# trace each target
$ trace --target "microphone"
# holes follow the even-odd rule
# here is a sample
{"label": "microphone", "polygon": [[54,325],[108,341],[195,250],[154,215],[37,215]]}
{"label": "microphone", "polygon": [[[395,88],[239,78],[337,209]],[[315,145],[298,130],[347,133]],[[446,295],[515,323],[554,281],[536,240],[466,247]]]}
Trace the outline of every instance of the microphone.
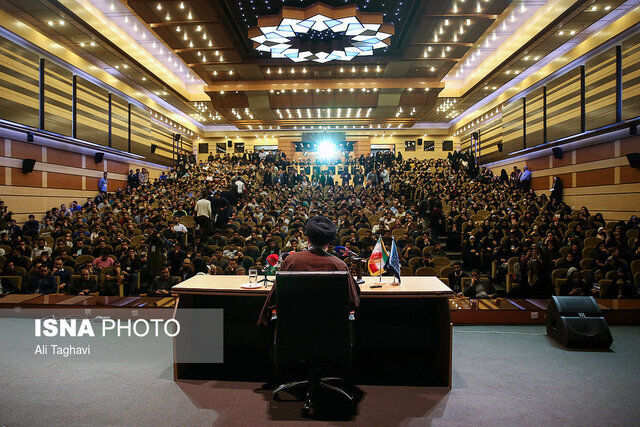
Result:
{"label": "microphone", "polygon": [[350,249],[343,246],[336,246],[335,245],[334,250],[339,256],[344,257],[348,256],[351,257],[356,258],[360,258],[360,256],[356,253],[355,252],[350,250]]}
{"label": "microphone", "polygon": [[280,258],[279,255],[274,253],[267,256],[266,261],[271,267],[275,267],[278,262]]}

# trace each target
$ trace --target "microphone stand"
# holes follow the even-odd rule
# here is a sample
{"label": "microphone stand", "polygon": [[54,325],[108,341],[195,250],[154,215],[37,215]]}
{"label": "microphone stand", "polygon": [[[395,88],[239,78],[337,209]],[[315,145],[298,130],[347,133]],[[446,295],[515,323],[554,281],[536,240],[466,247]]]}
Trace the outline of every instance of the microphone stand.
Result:
{"label": "microphone stand", "polygon": [[263,270],[264,276],[262,279],[257,282],[257,283],[262,284],[265,288],[269,287],[269,284],[273,284],[276,282],[275,281],[268,278],[268,267],[265,267]]}

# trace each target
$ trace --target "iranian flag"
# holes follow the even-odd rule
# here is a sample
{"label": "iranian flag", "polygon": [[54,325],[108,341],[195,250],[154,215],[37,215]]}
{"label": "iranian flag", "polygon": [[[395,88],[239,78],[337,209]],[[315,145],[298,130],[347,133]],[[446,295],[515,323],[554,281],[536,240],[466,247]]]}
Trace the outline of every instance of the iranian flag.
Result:
{"label": "iranian flag", "polygon": [[385,272],[383,267],[387,262],[389,256],[385,248],[381,238],[379,238],[376,244],[368,261],[368,267],[370,275],[374,276],[378,276]]}

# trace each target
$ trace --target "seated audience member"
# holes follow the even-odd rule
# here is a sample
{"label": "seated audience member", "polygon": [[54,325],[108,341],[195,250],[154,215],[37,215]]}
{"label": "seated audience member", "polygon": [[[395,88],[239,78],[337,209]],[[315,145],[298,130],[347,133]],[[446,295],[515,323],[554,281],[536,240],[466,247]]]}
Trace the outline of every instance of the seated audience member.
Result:
{"label": "seated audience member", "polygon": [[[104,277],[104,281],[100,289],[100,296],[116,296],[120,294],[120,286],[123,286],[123,294],[125,291],[125,284],[128,283],[128,274],[122,270],[121,265],[119,261],[115,261],[110,268],[108,267],[103,267],[106,271]],[[127,286],[126,291],[129,290]]]}
{"label": "seated audience member", "polygon": [[488,280],[481,278],[478,269],[471,270],[471,279],[467,288],[463,291],[463,295],[470,298],[495,298],[497,295],[494,287]]}
{"label": "seated audience member", "polygon": [[566,280],[560,290],[560,295],[579,296],[591,296],[592,287],[590,287],[586,280],[583,279],[579,271],[576,267],[571,267],[567,272],[567,276]]}
{"label": "seated audience member", "polygon": [[39,265],[37,272],[30,276],[25,286],[23,286],[23,293],[32,294],[51,294],[57,292],[57,283],[55,278],[50,273],[49,267],[45,265]]}
{"label": "seated audience member", "polygon": [[154,278],[152,282],[147,291],[147,296],[163,296],[170,295],[171,291],[171,287],[177,285],[181,280],[177,277],[170,276],[170,271],[168,267],[164,266],[160,272],[160,276]]}
{"label": "seated audience member", "polygon": [[616,270],[612,278],[614,285],[617,290],[617,296],[619,299],[624,298],[638,298],[638,291],[635,287],[628,273],[626,268],[621,267]]}
{"label": "seated audience member", "polygon": [[464,277],[469,277],[469,275],[462,270],[462,266],[460,262],[455,262],[453,265],[453,271],[448,275],[449,287],[455,292],[456,296],[462,296],[462,290],[461,279]]}
{"label": "seated audience member", "polygon": [[79,277],[74,277],[71,282],[69,293],[73,295],[87,295],[98,292],[98,284],[95,278],[90,276],[90,270],[87,268],[81,268],[79,272]]}
{"label": "seated audience member", "polygon": [[193,264],[189,258],[185,258],[182,263],[182,265],[178,272],[177,276],[179,276],[181,281],[184,281],[192,277],[196,274],[195,269]]}
{"label": "seated audience member", "polygon": [[46,252],[50,257],[52,253],[52,249],[50,247],[46,246],[46,243],[44,239],[38,239],[37,244],[37,245],[31,252],[30,256],[32,260],[39,258],[42,254]]}
{"label": "seated audience member", "polygon": [[100,257],[95,258],[92,263],[93,270],[99,273],[103,268],[112,267],[114,264],[114,259],[109,256],[108,250],[103,249]]}
{"label": "seated audience member", "polygon": [[59,289],[70,285],[71,279],[71,271],[64,267],[63,262],[61,258],[56,258],[53,265],[52,274],[55,277],[59,277],[59,283],[60,281]]}
{"label": "seated audience member", "polygon": [[23,278],[24,279],[25,278],[25,274],[20,271],[16,270],[16,266],[15,266],[13,261],[6,261],[3,269],[2,270],[2,276],[19,276]]}

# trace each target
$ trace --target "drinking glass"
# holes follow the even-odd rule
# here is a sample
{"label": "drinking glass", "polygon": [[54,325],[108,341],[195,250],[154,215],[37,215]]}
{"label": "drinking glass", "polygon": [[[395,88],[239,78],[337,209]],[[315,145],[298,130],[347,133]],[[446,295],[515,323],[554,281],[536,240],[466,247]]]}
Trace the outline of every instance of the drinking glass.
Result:
{"label": "drinking glass", "polygon": [[249,282],[252,283],[256,283],[257,281],[257,277],[258,273],[257,269],[249,269],[248,274],[249,272]]}

